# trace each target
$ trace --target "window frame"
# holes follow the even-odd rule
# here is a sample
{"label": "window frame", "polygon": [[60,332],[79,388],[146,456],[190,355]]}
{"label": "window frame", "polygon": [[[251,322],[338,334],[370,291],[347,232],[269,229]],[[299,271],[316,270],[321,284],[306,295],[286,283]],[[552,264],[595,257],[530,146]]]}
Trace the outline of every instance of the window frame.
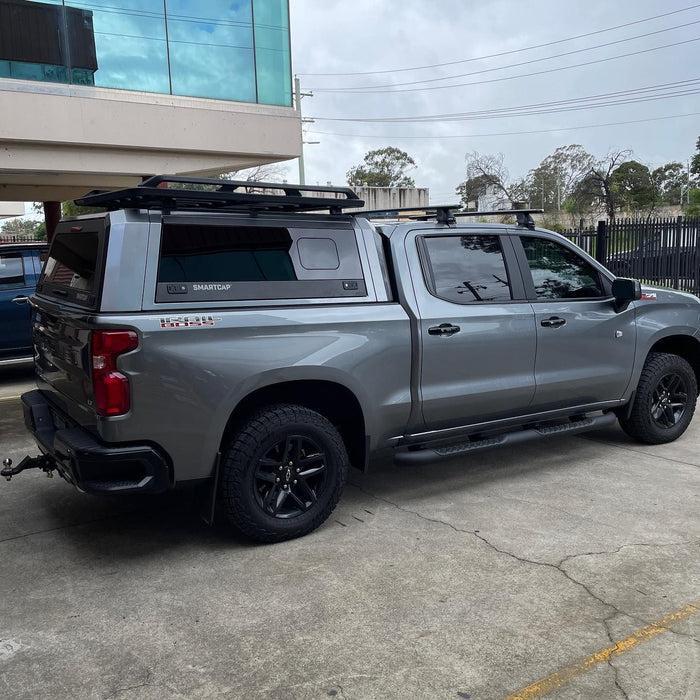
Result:
{"label": "window frame", "polygon": [[[613,298],[612,291],[612,282],[605,272],[604,268],[584,252],[565,239],[552,236],[537,230],[532,231],[518,231],[512,242],[520,267],[526,295],[528,300],[533,303],[546,303],[590,301],[604,301]],[[540,298],[537,295],[533,277],[522,240],[523,237],[544,240],[559,245],[577,256],[583,261],[589,265],[598,273],[603,292],[602,296]]]}
{"label": "window frame", "polygon": [[[171,214],[163,217],[160,228],[156,271],[154,304],[157,309],[169,304],[191,303],[204,304],[220,302],[230,305],[256,303],[299,302],[306,300],[333,300],[355,302],[365,302],[370,300],[370,292],[367,282],[367,272],[352,219],[330,223],[290,219],[285,217],[260,219],[246,216],[220,217],[201,215],[195,217],[178,214]],[[159,281],[158,276],[166,229],[180,226],[208,226],[227,229],[243,226],[254,228],[286,228],[292,239],[288,254],[297,276],[296,280],[246,281],[207,282],[164,283]],[[297,251],[297,240],[311,237],[333,240],[338,250],[338,240],[343,239],[343,251],[351,255],[357,276],[342,275],[354,271],[348,269],[350,262],[344,262],[342,253],[338,269],[309,270],[303,267]],[[202,290],[193,288],[194,284],[227,286],[225,290],[214,289]],[[171,292],[168,285],[181,286],[188,291]],[[319,233],[315,236],[304,235],[312,231]]]}
{"label": "window frame", "polygon": [[[521,268],[512,243],[511,236],[499,230],[450,230],[423,232],[416,236],[416,244],[425,286],[430,295],[442,301],[460,306],[521,303],[527,298],[523,282]],[[498,239],[512,298],[508,300],[488,300],[484,301],[472,300],[459,301],[447,298],[438,294],[426,239],[433,238],[453,238],[462,236],[493,237]]]}

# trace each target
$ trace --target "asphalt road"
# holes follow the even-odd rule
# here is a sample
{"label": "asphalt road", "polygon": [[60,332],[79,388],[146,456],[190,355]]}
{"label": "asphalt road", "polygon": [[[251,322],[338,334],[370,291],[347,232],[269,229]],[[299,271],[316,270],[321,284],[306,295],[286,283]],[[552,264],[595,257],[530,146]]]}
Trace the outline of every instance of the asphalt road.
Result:
{"label": "asphalt road", "polygon": [[[614,429],[493,451],[433,467],[400,469],[384,464],[368,475],[354,473],[338,508],[325,525],[308,537],[283,544],[257,546],[220,525],[209,528],[200,522],[186,493],[111,501],[82,495],[58,479],[27,471],[0,488],[0,697],[11,699],[139,698],[388,699],[619,698],[700,699],[700,422],[698,417],[684,437],[672,445],[651,447],[636,444]],[[21,423],[18,393],[31,386],[31,374],[16,371],[0,373],[0,457],[37,454]]]}

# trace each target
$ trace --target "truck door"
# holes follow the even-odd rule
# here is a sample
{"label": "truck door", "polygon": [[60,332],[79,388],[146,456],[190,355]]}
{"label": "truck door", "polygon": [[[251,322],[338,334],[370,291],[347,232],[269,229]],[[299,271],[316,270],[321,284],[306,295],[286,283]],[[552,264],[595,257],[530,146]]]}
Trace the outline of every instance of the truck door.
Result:
{"label": "truck door", "polygon": [[22,252],[0,252],[0,358],[17,357],[23,355],[31,355],[30,307],[28,303],[28,298],[34,291],[33,270],[30,270],[30,281],[26,277]]}
{"label": "truck door", "polygon": [[536,334],[532,306],[525,300],[522,280],[509,236],[488,232],[476,234],[454,231],[426,232],[416,231],[407,236],[407,250],[418,312],[418,350],[420,354],[420,395],[425,423],[428,429],[453,427],[517,415],[526,412],[534,394],[534,362],[536,347]]}
{"label": "truck door", "polygon": [[635,312],[632,307],[618,313],[615,309],[609,282],[598,269],[572,247],[552,239],[535,235],[521,235],[522,252],[518,250],[518,237],[512,239],[526,271],[525,283],[535,313],[537,336],[537,350],[535,373],[537,387],[532,408],[540,411],[620,400],[630,380],[634,361],[636,338]]}

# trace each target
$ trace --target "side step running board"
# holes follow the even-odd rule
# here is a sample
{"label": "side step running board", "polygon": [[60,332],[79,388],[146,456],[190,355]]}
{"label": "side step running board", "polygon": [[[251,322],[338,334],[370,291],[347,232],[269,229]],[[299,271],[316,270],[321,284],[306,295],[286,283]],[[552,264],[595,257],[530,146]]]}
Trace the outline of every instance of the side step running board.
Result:
{"label": "side step running board", "polygon": [[589,417],[563,424],[528,429],[478,440],[431,447],[426,447],[414,450],[406,449],[397,453],[394,458],[394,463],[399,466],[412,466],[432,463],[454,458],[480,450],[501,446],[518,444],[547,437],[577,433],[609,426],[615,423],[618,418],[611,412],[593,417]]}

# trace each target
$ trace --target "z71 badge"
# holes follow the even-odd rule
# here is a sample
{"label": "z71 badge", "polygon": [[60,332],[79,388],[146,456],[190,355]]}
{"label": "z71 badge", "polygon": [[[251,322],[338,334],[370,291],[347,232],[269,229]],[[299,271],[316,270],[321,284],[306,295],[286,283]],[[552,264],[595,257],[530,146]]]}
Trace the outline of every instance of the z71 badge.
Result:
{"label": "z71 badge", "polygon": [[215,326],[217,322],[223,320],[220,318],[215,318],[210,315],[189,315],[185,316],[172,316],[160,317],[160,328],[180,328],[203,327],[211,327]]}

